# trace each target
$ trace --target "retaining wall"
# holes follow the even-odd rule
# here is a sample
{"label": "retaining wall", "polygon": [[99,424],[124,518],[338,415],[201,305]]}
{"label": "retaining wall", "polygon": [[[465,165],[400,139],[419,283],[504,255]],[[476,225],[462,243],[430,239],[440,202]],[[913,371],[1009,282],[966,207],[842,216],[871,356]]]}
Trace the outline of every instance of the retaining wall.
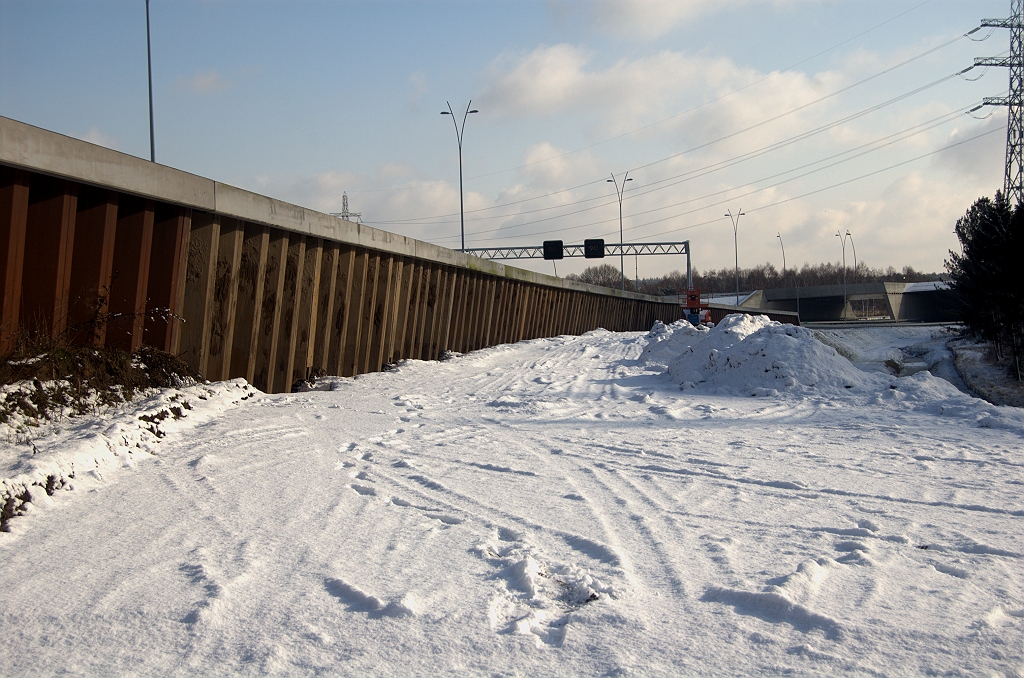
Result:
{"label": "retaining wall", "polygon": [[[600,327],[615,331],[648,329],[657,318],[668,323],[684,316],[683,308],[659,298],[577,283],[504,265],[323,214],[0,117],[0,355],[6,354],[26,330],[66,337],[74,342],[135,350],[144,343],[180,355],[210,380],[243,377],[267,392],[286,391],[314,370],[346,376],[375,371],[405,358],[434,359],[449,350],[460,352],[531,338],[581,333]],[[784,312],[775,319],[793,321]]]}

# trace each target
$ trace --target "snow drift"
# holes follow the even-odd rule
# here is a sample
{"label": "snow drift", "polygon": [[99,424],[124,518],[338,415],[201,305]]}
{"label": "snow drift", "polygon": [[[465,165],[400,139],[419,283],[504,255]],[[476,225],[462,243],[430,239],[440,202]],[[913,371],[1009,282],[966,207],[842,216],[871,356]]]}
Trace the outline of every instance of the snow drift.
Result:
{"label": "snow drift", "polygon": [[696,328],[682,320],[667,326],[659,321],[645,337],[647,342],[640,359],[643,364],[663,367],[683,389],[695,389],[720,395],[775,396],[867,397],[873,402],[903,405],[941,415],[974,419],[981,426],[1024,430],[1024,413],[1014,408],[997,407],[961,392],[950,383],[925,371],[903,378],[859,369],[833,347],[818,340],[813,330],[775,322],[764,316],[732,314],[716,326]]}

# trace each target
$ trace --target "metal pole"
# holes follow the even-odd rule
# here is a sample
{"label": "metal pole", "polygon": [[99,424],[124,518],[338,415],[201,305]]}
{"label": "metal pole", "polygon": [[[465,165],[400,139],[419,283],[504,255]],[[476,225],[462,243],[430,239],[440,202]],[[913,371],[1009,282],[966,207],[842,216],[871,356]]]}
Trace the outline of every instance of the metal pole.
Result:
{"label": "metal pole", "polygon": [[622,187],[620,188],[615,178],[614,173],[611,173],[611,179],[605,181],[614,183],[619,203],[620,240],[620,263],[621,289],[625,290],[624,260],[622,203],[625,187],[625,183],[632,180],[628,176],[628,170],[624,176]]}
{"label": "metal pole", "polygon": [[737,234],[739,217],[745,214],[740,207],[739,211],[735,216],[731,213],[731,209],[727,211],[726,216],[730,217],[734,230],[734,243],[735,265],[736,291],[736,300],[735,305],[739,306],[739,287],[738,264],[738,238]]}
{"label": "metal pole", "polygon": [[855,245],[853,240],[852,235],[848,229],[845,236],[850,240],[851,245],[854,257],[855,264],[855,268],[854,270],[856,274],[858,268],[856,252]]}
{"label": "metal pole", "polygon": [[147,43],[148,78],[149,86],[149,115],[150,131],[151,153],[151,162],[155,162],[155,143],[154,122],[153,99],[152,70],[150,27],[150,23],[149,0],[145,0],[146,12]]}
{"label": "metal pole", "polygon": [[783,264],[783,268],[782,273],[784,278],[786,267],[786,263],[784,245],[783,240],[779,232],[777,236],[779,240],[782,250]]}
{"label": "metal pole", "polygon": [[842,251],[843,280],[844,294],[843,299],[844,303],[841,318],[846,321],[847,290],[846,268],[845,263],[845,245],[846,239],[837,230],[836,237],[841,237]]}
{"label": "metal pole", "polygon": [[690,248],[689,241],[686,241],[686,271],[687,289],[692,289],[693,285],[692,281],[691,266],[691,261]]}
{"label": "metal pole", "polygon": [[[853,252],[855,265],[854,270],[855,276],[858,268],[857,260],[856,251],[852,236],[852,235],[848,229],[845,236],[850,240],[851,246]],[[855,313],[855,319],[857,318],[856,311]]]}
{"label": "metal pole", "polygon": [[464,202],[462,149],[465,124],[469,114],[478,112],[478,110],[470,110],[472,101],[470,100],[465,111],[461,130],[454,114],[450,102],[446,102],[449,110],[440,112],[443,115],[451,115],[456,132],[459,156],[460,190],[460,221],[461,243],[461,251],[465,250]]}

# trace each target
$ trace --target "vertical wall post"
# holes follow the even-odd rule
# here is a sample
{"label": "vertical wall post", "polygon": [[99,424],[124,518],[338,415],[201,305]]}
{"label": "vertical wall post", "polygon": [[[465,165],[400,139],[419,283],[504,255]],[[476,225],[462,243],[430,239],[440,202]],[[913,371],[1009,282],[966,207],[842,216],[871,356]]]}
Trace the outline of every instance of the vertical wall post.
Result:
{"label": "vertical wall post", "polygon": [[107,347],[133,351],[142,345],[154,221],[154,201],[125,197],[119,201],[110,298],[110,320],[108,324],[106,342]]}
{"label": "vertical wall post", "polygon": [[262,225],[245,223],[238,269],[238,281],[228,377],[243,377],[253,384],[257,362],[259,331],[261,327],[266,269],[269,245],[269,229]]}
{"label": "vertical wall post", "polygon": [[301,276],[296,333],[295,353],[291,379],[291,383],[306,379],[313,363],[314,341],[318,311],[320,272],[322,261],[322,239],[308,237]]}
{"label": "vertical wall post", "polygon": [[289,242],[288,232],[277,229],[270,229],[264,278],[262,302],[253,385],[269,393],[273,393],[275,373],[274,366],[279,344],[282,311]]}
{"label": "vertical wall post", "polygon": [[146,313],[143,336],[144,344],[175,354],[180,333],[182,279],[188,245],[191,210],[182,207],[160,204],[155,211],[147,290]]}
{"label": "vertical wall post", "polygon": [[238,291],[238,281],[244,231],[244,225],[237,219],[222,217],[220,221],[220,235],[216,260],[214,293],[212,301],[212,309],[206,377],[211,380],[223,380],[229,377]]}
{"label": "vertical wall post", "polygon": [[330,347],[332,339],[333,322],[336,294],[337,275],[340,251],[339,243],[331,241],[324,240],[322,249],[316,324],[316,331],[313,341],[313,348],[312,365],[327,372]]}
{"label": "vertical wall post", "polygon": [[0,286],[0,358],[14,349],[18,335],[29,196],[29,176],[26,172],[0,167]]}
{"label": "vertical wall post", "polygon": [[118,195],[112,191],[82,187],[78,199],[71,274],[71,291],[68,320],[72,342],[104,346],[106,334],[106,317],[108,313],[118,206]]}
{"label": "vertical wall post", "polygon": [[215,277],[220,226],[215,215],[204,212],[194,212],[191,224],[185,278],[185,293],[182,313],[184,320],[180,343],[181,357],[193,368],[205,377],[208,354],[208,342]]}
{"label": "vertical wall post", "polygon": [[75,221],[77,210],[77,183],[36,175],[30,181],[28,210],[24,246],[24,260],[31,264],[23,269],[20,319],[22,328],[54,337],[62,334],[67,326]]}

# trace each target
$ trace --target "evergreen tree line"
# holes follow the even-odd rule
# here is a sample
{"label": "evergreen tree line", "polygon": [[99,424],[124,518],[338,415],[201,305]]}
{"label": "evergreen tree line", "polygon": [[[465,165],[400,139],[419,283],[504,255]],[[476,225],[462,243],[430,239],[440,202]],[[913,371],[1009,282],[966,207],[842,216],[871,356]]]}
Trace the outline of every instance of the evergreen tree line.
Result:
{"label": "evergreen tree line", "polygon": [[[756,290],[843,284],[843,267],[841,263],[804,264],[801,269],[787,269],[784,273],[777,270],[770,262],[750,268],[739,268],[739,285],[741,293]],[[847,266],[846,271],[847,284],[873,282],[917,282],[938,280],[944,278],[940,274],[918,272],[908,265],[900,271],[891,266],[886,269],[874,269],[863,262],[858,262],[857,267]],[[658,278],[641,278],[638,285],[636,280],[627,278],[625,289],[653,295],[666,295],[675,294],[686,289],[686,274],[677,270]],[[731,268],[702,272],[693,270],[693,286],[709,294],[727,294],[736,290],[736,270]],[[587,268],[580,274],[569,274],[565,278],[582,282],[616,288],[621,287],[622,283],[619,269],[609,263]]]}
{"label": "evergreen tree line", "polygon": [[950,252],[950,258],[945,263],[951,279],[951,286],[959,299],[964,324],[971,333],[994,342],[998,358],[1002,358],[1006,348],[1010,348],[1012,369],[1017,380],[1021,381],[1021,351],[1024,340],[1024,217],[1024,206],[1018,204],[1015,209],[1001,192],[997,192],[994,201],[985,196],[976,201],[962,218],[957,221],[955,230],[963,252]]}

